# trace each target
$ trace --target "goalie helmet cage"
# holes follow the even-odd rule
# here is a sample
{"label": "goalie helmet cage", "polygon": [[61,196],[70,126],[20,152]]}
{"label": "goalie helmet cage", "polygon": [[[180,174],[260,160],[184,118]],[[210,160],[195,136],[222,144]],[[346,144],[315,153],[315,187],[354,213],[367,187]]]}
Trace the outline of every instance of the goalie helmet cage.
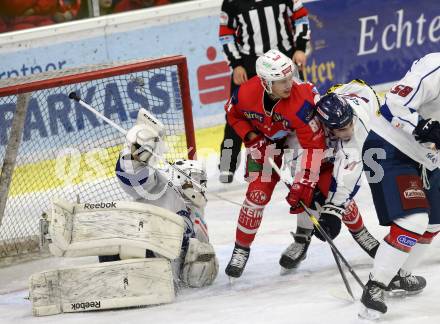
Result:
{"label": "goalie helmet cage", "polygon": [[164,157],[171,161],[177,158],[194,158],[196,150],[186,58],[182,56],[170,56],[161,58],[110,64],[91,65],[74,69],[68,69],[0,81],[0,155],[1,159],[0,190],[0,261],[13,260],[40,251],[39,240],[39,221],[41,214],[50,208],[50,202],[53,197],[60,197],[73,202],[79,198],[81,202],[90,202],[130,199],[118,184],[115,174],[115,165],[125,139],[122,134],[68,97],[73,90],[86,102],[110,119],[127,130],[134,124],[140,107],[146,108],[164,123],[166,130],[165,141],[169,150]]}

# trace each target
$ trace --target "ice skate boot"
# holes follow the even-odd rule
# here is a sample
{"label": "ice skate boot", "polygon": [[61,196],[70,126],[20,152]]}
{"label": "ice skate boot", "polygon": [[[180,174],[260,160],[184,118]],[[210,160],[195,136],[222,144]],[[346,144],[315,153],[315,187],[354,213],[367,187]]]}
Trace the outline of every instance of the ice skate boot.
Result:
{"label": "ice skate boot", "polygon": [[282,270],[290,270],[296,268],[306,257],[307,251],[311,241],[311,237],[313,230],[297,227],[297,234],[291,233],[294,238],[294,242],[289,245],[284,251],[281,256],[279,263],[283,269]]}
{"label": "ice skate boot", "polygon": [[228,276],[233,278],[237,278],[241,276],[244,270],[246,264],[248,260],[250,252],[250,248],[248,248],[242,247],[236,244],[235,245],[235,246],[230,260],[225,270],[225,272]]}
{"label": "ice skate boot", "polygon": [[371,320],[378,320],[383,314],[387,312],[387,307],[384,300],[386,286],[380,282],[374,281],[370,274],[370,278],[366,285],[361,298],[361,309],[358,315],[361,318]]}
{"label": "ice skate boot", "polygon": [[392,280],[388,286],[386,290],[387,290],[387,295],[394,297],[402,297],[408,295],[414,295],[422,292],[426,285],[426,281],[424,277],[420,276],[416,276],[402,270],[400,270],[397,274]]}

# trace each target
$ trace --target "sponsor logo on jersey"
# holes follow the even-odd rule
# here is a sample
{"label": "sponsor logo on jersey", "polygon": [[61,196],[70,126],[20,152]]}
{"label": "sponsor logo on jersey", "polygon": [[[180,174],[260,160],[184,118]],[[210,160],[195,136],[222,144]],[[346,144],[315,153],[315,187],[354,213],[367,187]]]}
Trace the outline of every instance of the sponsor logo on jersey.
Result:
{"label": "sponsor logo on jersey", "polygon": [[89,203],[85,203],[84,205],[84,209],[89,209],[106,208],[116,208],[116,202],[110,202],[104,203],[106,202],[102,202],[98,203],[94,203],[94,204]]}
{"label": "sponsor logo on jersey", "polygon": [[91,302],[72,303],[71,305],[71,309],[74,310],[84,310],[92,308],[98,309],[101,308],[101,304],[100,301],[93,301]]}
{"label": "sponsor logo on jersey", "polygon": [[436,154],[431,153],[427,153],[426,156],[426,158],[430,160],[433,164],[437,164],[438,160],[438,155]]}
{"label": "sponsor logo on jersey", "polygon": [[419,189],[408,189],[403,192],[405,199],[425,199],[426,197],[426,196],[423,190]]}
{"label": "sponsor logo on jersey", "polygon": [[249,200],[257,204],[265,204],[267,199],[267,196],[265,192],[261,190],[254,190],[249,193]]}
{"label": "sponsor logo on jersey", "polygon": [[397,237],[397,241],[401,244],[407,247],[411,247],[415,245],[417,242],[417,240],[406,235],[400,235]]}
{"label": "sponsor logo on jersey", "polygon": [[409,181],[409,183],[410,187],[402,193],[406,199],[425,199],[426,197],[425,192],[419,187],[417,182],[415,181]]}
{"label": "sponsor logo on jersey", "polygon": [[314,110],[312,106],[308,101],[304,101],[303,104],[296,114],[298,118],[302,120],[305,124],[308,124],[312,119],[314,115]]}
{"label": "sponsor logo on jersey", "polygon": [[429,208],[429,203],[427,199],[426,194],[421,181],[420,177],[416,175],[398,175],[396,179],[400,195],[402,206],[404,210],[412,209],[417,208]]}
{"label": "sponsor logo on jersey", "polygon": [[284,118],[281,114],[278,113],[274,113],[272,117],[273,122],[281,122],[283,126],[285,129],[289,129],[290,127],[290,122]]}
{"label": "sponsor logo on jersey", "polygon": [[244,111],[243,113],[246,117],[248,119],[253,120],[253,119],[257,120],[261,123],[263,123],[264,120],[264,116],[263,115],[256,112],[250,111]]}

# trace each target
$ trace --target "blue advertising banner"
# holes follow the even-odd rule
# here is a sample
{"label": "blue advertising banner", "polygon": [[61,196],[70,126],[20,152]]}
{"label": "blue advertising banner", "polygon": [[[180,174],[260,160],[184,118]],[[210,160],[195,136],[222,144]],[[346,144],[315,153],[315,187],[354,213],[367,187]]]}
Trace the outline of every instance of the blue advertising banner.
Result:
{"label": "blue advertising banner", "polygon": [[309,58],[305,73],[307,80],[316,84],[321,91],[325,90],[330,84],[344,82],[357,78],[363,79],[370,84],[379,84],[395,81],[403,77],[413,61],[428,53],[440,51],[440,14],[438,1],[430,0],[421,1],[399,0],[382,1],[378,0],[362,0],[352,1],[326,0],[307,3],[310,14],[313,52]]}

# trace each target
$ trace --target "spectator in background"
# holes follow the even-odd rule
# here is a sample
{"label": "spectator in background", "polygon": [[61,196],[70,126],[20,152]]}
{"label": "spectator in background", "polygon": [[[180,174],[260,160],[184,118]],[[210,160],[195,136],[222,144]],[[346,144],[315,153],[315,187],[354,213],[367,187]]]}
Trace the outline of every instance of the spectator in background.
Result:
{"label": "spectator in background", "polygon": [[115,0],[99,0],[99,13],[101,16],[113,13],[114,8],[114,4]]}
{"label": "spectator in background", "polygon": [[58,0],[58,5],[52,12],[54,20],[59,23],[59,22],[63,22],[70,21],[76,19],[77,16],[81,6],[81,0]]}
{"label": "spectator in background", "polygon": [[9,0],[8,2],[0,5],[1,12],[5,14],[8,27],[9,30],[20,30],[54,24],[56,22],[63,22],[75,19],[81,4],[81,0]]}
{"label": "spectator in background", "polygon": [[[308,11],[303,5],[301,0],[284,0],[280,1],[266,0],[236,1],[223,0],[220,16],[220,27],[219,31],[220,41],[227,59],[232,70],[231,95],[238,90],[239,86],[250,78],[256,75],[255,66],[257,58],[270,49],[277,49],[290,58],[298,65],[300,76],[306,61],[305,49],[310,37],[310,31],[308,19]],[[242,141],[230,125],[226,124],[220,154],[220,181],[224,183],[231,183],[237,166]]]}
{"label": "spectator in background", "polygon": [[150,7],[163,5],[168,4],[171,2],[168,0],[120,0],[115,4],[113,12],[115,13],[133,10],[141,9]]}

